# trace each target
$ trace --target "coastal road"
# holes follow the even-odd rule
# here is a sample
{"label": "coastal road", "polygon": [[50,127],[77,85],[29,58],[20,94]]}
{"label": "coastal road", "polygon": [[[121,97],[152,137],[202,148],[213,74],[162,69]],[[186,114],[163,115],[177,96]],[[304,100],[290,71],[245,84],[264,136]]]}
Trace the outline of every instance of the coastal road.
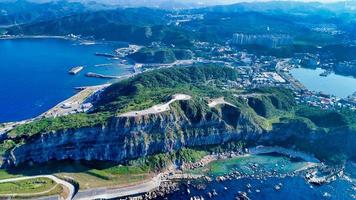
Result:
{"label": "coastal road", "polygon": [[64,199],[69,200],[70,200],[73,198],[75,190],[74,186],[70,183],[66,181],[60,179],[52,175],[40,175],[36,176],[30,176],[14,178],[0,180],[0,183],[12,182],[17,181],[33,179],[38,178],[47,178],[52,180],[58,184],[59,184],[67,188],[68,190],[68,196]]}
{"label": "coastal road", "polygon": [[159,174],[150,180],[150,181],[135,185],[126,187],[113,189],[107,188],[96,188],[80,191],[75,195],[74,199],[77,200],[82,200],[103,199],[110,199],[123,197],[128,196],[145,193],[153,190],[159,187],[161,183],[161,174]]}

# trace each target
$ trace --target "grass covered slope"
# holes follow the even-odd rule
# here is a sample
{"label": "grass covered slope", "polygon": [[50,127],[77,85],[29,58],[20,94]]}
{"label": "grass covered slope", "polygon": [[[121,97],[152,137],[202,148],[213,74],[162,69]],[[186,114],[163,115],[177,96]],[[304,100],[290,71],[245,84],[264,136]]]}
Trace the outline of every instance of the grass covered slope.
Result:
{"label": "grass covered slope", "polygon": [[[53,174],[58,177],[65,179],[68,177],[72,177],[79,186],[79,189],[85,189],[101,187],[111,187],[126,186],[144,181],[152,177],[155,173],[165,169],[170,166],[173,162],[177,163],[190,162],[195,162],[207,155],[207,151],[202,151],[183,148],[181,150],[169,153],[162,153],[137,159],[131,160],[127,163],[118,165],[117,163],[108,162],[86,161],[51,161],[45,164],[33,164],[30,169],[26,164],[17,166],[9,169],[0,169],[0,180],[5,179],[24,176],[30,176],[44,174]],[[14,192],[17,188],[13,187],[12,189],[8,188],[0,189],[0,198],[1,196],[1,191],[10,191]],[[27,185],[21,187],[25,190]]]}
{"label": "grass covered slope", "polygon": [[19,126],[13,130],[8,133],[11,138],[15,138],[24,135],[29,136],[34,135],[41,132],[47,132],[60,130],[72,128],[75,129],[75,128],[88,127],[99,125],[103,125],[107,123],[109,116],[110,118],[110,113],[104,112],[100,112],[96,113],[90,114],[81,113],[70,115],[54,118],[46,118],[39,120],[35,121],[31,123]]}
{"label": "grass covered slope", "polygon": [[61,186],[53,181],[53,180],[46,178],[35,178],[33,179],[14,181],[10,182],[0,183],[0,198],[17,197],[21,199],[22,198],[34,198],[42,196],[56,195],[62,193],[63,190]]}
{"label": "grass covered slope", "polygon": [[229,80],[233,81],[238,77],[237,72],[233,69],[225,67],[213,66],[205,65],[207,66],[177,67],[152,71],[141,74],[129,79],[116,83],[109,87],[104,91],[102,99],[97,106],[97,111],[113,111],[121,113],[128,111],[144,109],[159,103],[165,102],[170,95],[177,93],[182,93],[194,96],[216,96],[223,95],[225,92],[214,86],[207,84],[208,81],[221,82],[225,82]]}
{"label": "grass covered slope", "polygon": [[137,52],[130,55],[128,57],[140,63],[172,63],[176,61],[177,60],[187,60],[192,58],[192,52],[189,50],[180,49],[164,48],[142,48]]}
{"label": "grass covered slope", "polygon": [[216,96],[224,94],[216,88],[206,85],[205,82],[209,80],[223,81],[230,80],[235,80],[237,77],[237,72],[230,68],[211,66],[191,66],[193,67],[172,68],[153,71],[138,75],[132,78],[115,83],[104,91],[101,101],[95,106],[97,108],[90,114],[83,113],[60,117],[43,119],[27,124],[18,126],[8,134],[12,138],[35,135],[35,134],[66,129],[73,129],[85,127],[89,127],[99,125],[104,125],[109,121],[110,117],[115,115],[115,113],[120,113],[135,110],[145,109],[158,103],[165,102],[170,95],[177,93],[186,93],[191,95],[195,94],[198,95],[202,94]]}

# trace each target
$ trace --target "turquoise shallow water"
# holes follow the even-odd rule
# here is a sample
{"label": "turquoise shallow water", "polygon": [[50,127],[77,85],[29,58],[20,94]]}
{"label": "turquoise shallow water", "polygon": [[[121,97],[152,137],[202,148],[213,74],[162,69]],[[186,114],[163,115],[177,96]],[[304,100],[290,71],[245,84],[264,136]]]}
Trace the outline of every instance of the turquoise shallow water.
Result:
{"label": "turquoise shallow water", "polygon": [[[25,119],[37,116],[75,93],[74,87],[101,84],[108,82],[108,80],[84,77],[86,72],[94,72],[109,75],[118,75],[128,73],[129,69],[117,66],[114,61],[107,58],[95,56],[95,52],[99,52],[112,53],[117,48],[124,44],[111,44],[81,45],[77,42],[59,39],[16,39],[14,40],[0,40],[0,122],[12,121]],[[76,75],[69,75],[68,72],[71,68],[78,65],[82,65],[86,66],[83,71]],[[114,66],[107,66],[95,67],[94,64],[114,63]]]}
{"label": "turquoise shallow water", "polygon": [[300,161],[294,161],[286,157],[281,156],[267,155],[252,155],[254,156],[243,157],[224,160],[221,160],[211,163],[210,168],[210,174],[216,176],[223,175],[227,173],[231,173],[236,170],[248,174],[252,174],[254,173],[251,167],[253,164],[257,164],[256,167],[258,169],[269,171],[275,170],[280,173],[289,173],[301,168],[306,165],[306,162]]}
{"label": "turquoise shallow water", "polygon": [[[344,179],[339,179],[331,183],[320,186],[311,185],[306,182],[303,177],[298,176],[282,178],[272,177],[261,180],[250,178],[243,178],[238,180],[234,179],[220,182],[216,181],[208,182],[204,183],[206,188],[204,189],[198,189],[191,184],[190,186],[184,183],[181,184],[180,190],[163,198],[176,200],[181,199],[189,199],[194,196],[200,196],[206,199],[226,200],[235,199],[239,191],[246,192],[249,199],[268,200],[283,200],[287,199],[294,200],[324,199],[343,200],[353,199],[353,195],[356,195],[355,186],[351,183]],[[225,174],[237,169],[240,172],[257,175],[259,170],[253,172],[249,166],[258,163],[258,169],[269,170],[277,170],[279,174],[293,171],[305,165],[305,162],[290,159],[283,156],[279,156],[270,154],[272,155],[256,155],[248,157],[223,160],[217,161],[212,163],[208,166],[209,170],[198,169],[197,172],[204,172],[214,177]],[[346,169],[346,174],[352,178],[355,174],[355,164],[348,163]],[[208,192],[212,192],[214,189],[218,195],[211,198],[208,196]],[[275,187],[278,183],[282,185],[280,190],[276,190]],[[186,191],[189,187],[190,194]],[[247,187],[251,184],[251,188]]]}

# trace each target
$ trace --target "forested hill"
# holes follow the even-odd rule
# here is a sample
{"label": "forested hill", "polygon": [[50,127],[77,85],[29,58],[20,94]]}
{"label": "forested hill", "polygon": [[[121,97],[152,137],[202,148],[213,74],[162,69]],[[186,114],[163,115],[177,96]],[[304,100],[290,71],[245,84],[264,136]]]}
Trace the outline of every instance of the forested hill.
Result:
{"label": "forested hill", "polygon": [[[89,154],[101,159],[119,161],[162,151],[166,152],[188,146],[204,148],[208,145],[223,145],[229,142],[248,142],[255,146],[259,144],[278,145],[290,147],[295,146],[304,151],[313,153],[323,160],[339,163],[344,159],[355,158],[356,116],[356,111],[337,111],[306,107],[301,104],[296,104],[292,92],[282,88],[264,88],[252,90],[239,90],[229,87],[229,83],[234,82],[238,77],[237,71],[229,67],[203,66],[175,67],[146,72],[126,80],[113,84],[102,93],[102,99],[91,113],[83,113],[53,118],[46,118],[16,127],[0,145],[0,155],[11,160],[10,153],[14,149],[15,162],[22,162],[32,158],[39,162],[47,161],[51,158],[42,155],[56,155],[60,160],[62,155],[71,155],[73,159],[84,159]],[[131,111],[137,112],[168,101],[176,94],[185,94],[191,96],[190,100],[171,103],[170,110],[136,116],[124,115]],[[113,151],[121,154],[103,153],[100,145],[112,145]],[[150,152],[140,151],[140,142],[131,143],[126,141],[141,141],[149,147]],[[227,103],[212,106],[208,103],[223,97]],[[135,144],[130,150],[125,149],[126,144]],[[33,153],[39,151],[44,153]]]}
{"label": "forested hill", "polygon": [[57,1],[42,3],[36,3],[23,0],[18,0],[16,1],[8,1],[0,2],[0,25],[2,26],[18,24],[32,23],[42,21],[46,21],[83,12],[90,10],[81,3],[64,1]]}
{"label": "forested hill", "polygon": [[162,42],[167,45],[184,46],[191,45],[189,38],[191,35],[176,27],[167,25],[166,11],[146,8],[132,8],[128,9],[120,9],[81,13],[56,19],[12,27],[7,30],[7,34],[16,35],[22,34],[29,35],[66,35],[71,34],[80,35],[84,37],[92,37],[99,40],[103,39],[111,41],[124,41],[139,44],[148,44],[155,41]]}

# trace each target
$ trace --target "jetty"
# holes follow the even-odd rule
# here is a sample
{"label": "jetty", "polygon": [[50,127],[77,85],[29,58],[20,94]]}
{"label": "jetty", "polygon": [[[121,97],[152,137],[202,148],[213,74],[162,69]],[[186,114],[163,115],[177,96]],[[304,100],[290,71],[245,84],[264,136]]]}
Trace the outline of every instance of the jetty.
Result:
{"label": "jetty", "polygon": [[105,53],[98,53],[98,52],[94,54],[97,56],[99,56],[113,58],[117,56],[115,54]]}
{"label": "jetty", "polygon": [[89,72],[85,75],[88,77],[93,77],[107,79],[118,79],[121,77],[119,76],[106,75],[90,72]]}
{"label": "jetty", "polygon": [[106,66],[110,66],[114,64],[112,63],[106,63],[102,64],[98,64],[94,65],[96,67]]}
{"label": "jetty", "polygon": [[79,73],[84,67],[82,66],[76,66],[78,67],[73,67],[69,72],[69,74],[75,75]]}

